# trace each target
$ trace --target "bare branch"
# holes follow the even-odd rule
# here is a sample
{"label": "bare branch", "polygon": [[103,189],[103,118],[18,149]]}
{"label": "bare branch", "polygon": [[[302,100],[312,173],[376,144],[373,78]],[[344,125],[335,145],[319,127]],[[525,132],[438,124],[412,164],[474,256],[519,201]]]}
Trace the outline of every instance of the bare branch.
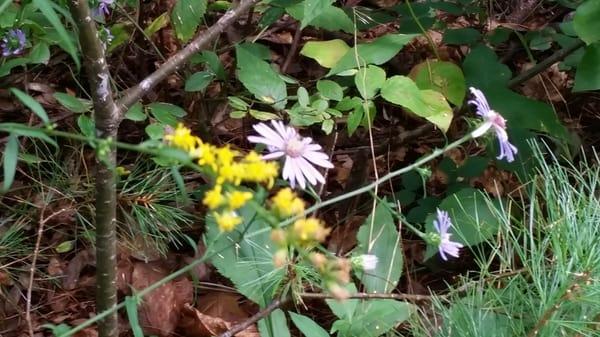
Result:
{"label": "bare branch", "polygon": [[228,11],[213,25],[201,34],[183,49],[171,57],[153,73],[147,77],[134,87],[130,88],[122,98],[118,100],[117,104],[119,108],[119,112],[121,116],[134,104],[142,97],[164,79],[171,74],[176,71],[192,56],[203,48],[210,42],[218,36],[229,26],[234,22],[236,18],[253,6],[257,0],[241,0],[238,6]]}

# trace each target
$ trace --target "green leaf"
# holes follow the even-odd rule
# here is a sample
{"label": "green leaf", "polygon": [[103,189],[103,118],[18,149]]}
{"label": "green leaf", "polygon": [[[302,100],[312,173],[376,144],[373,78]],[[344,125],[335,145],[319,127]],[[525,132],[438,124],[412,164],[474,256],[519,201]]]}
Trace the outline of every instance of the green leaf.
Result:
{"label": "green leaf", "polygon": [[[358,68],[359,66],[363,67],[370,64],[380,65],[387,62],[393,57],[402,49],[404,45],[411,41],[416,35],[392,34],[387,34],[369,43],[359,44],[346,52],[342,58],[337,62],[327,75],[328,76],[334,75],[349,69]],[[358,62],[361,64],[357,64],[356,55],[358,55]]]}
{"label": "green leaf", "polygon": [[446,30],[443,37],[442,42],[447,44],[462,45],[471,45],[477,42],[481,39],[481,33],[477,30],[473,28],[467,27],[469,28],[450,29]]}
{"label": "green leaf", "polygon": [[387,333],[400,323],[408,319],[411,313],[415,311],[414,306],[408,303],[390,299],[376,299],[378,300],[361,301],[354,314],[351,319],[344,318],[335,322],[332,327],[332,332],[339,331],[338,336],[346,336],[377,337]]}
{"label": "green leaf", "polygon": [[40,103],[30,96],[24,92],[16,88],[10,88],[10,91],[26,106],[40,118],[44,124],[48,125],[50,122],[47,114],[45,110]]}
{"label": "green leaf", "polygon": [[195,73],[189,77],[186,81],[185,86],[185,91],[190,92],[199,91],[203,91],[211,83],[215,76],[212,72],[206,71],[201,71]]}
{"label": "green leaf", "polygon": [[379,203],[374,211],[360,228],[357,237],[358,245],[357,254],[371,254],[378,257],[378,262],[375,269],[365,272],[357,272],[358,277],[366,288],[367,292],[388,293],[395,289],[402,273],[403,263],[403,254],[400,235],[397,231],[395,223],[389,208],[384,201]]}
{"label": "green leaf", "polygon": [[236,46],[236,55],[238,70],[238,78],[246,88],[260,100],[266,103],[271,104],[277,109],[284,109],[287,101],[287,89],[285,83],[278,74],[271,66],[253,53],[253,49],[250,44],[242,44]]}
{"label": "green leaf", "polygon": [[144,113],[142,103],[138,102],[131,106],[125,114],[125,118],[136,122],[143,121],[147,119],[147,115]]}
{"label": "green leaf", "polygon": [[577,69],[573,91],[577,92],[600,89],[600,43],[595,43],[586,47],[584,55]]}
{"label": "green leaf", "polygon": [[310,318],[293,312],[289,312],[290,317],[297,328],[307,337],[329,337],[329,335],[326,331]]}
{"label": "green leaf", "polygon": [[168,103],[156,102],[158,103],[152,103],[147,106],[153,116],[160,122],[164,124],[172,126],[176,126],[177,122],[176,118],[180,118],[186,116],[187,112],[178,106]]}
{"label": "green leaf", "polygon": [[425,3],[418,3],[412,2],[410,5],[415,15],[416,21],[406,3],[402,3],[392,8],[401,15],[400,26],[398,31],[402,33],[422,33],[421,25],[425,29],[429,29],[436,22],[435,15],[436,15],[435,11],[432,7],[432,5],[429,1]]}
{"label": "green leaf", "polygon": [[16,57],[18,58],[13,58],[8,60],[4,63],[0,62],[0,77],[3,77],[9,74],[12,69],[16,67],[25,65],[29,63],[29,58],[23,57]]}
{"label": "green leaf", "polygon": [[230,113],[230,117],[236,119],[240,119],[245,117],[248,113],[248,111],[246,110],[232,110]]}
{"label": "green leaf", "polygon": [[154,123],[146,126],[145,130],[146,134],[151,138],[149,139],[155,140],[162,139],[164,135],[165,126],[162,124],[158,123]]}
{"label": "green leaf", "polygon": [[383,85],[386,80],[386,75],[385,71],[381,68],[370,64],[367,68],[361,67],[358,72],[355,76],[355,84],[359,92],[364,99],[372,99]]}
{"label": "green leaf", "polygon": [[63,241],[63,242],[56,246],[55,250],[59,253],[65,253],[71,251],[75,246],[75,240],[66,240],[68,241]]}
{"label": "green leaf", "polygon": [[297,97],[298,103],[301,107],[305,108],[309,106],[310,100],[308,92],[305,87],[300,86],[297,91]]}
{"label": "green leaf", "polygon": [[273,113],[257,110],[253,109],[249,109],[248,112],[251,116],[259,120],[264,121],[279,119],[279,116]]}
{"label": "green leaf", "polygon": [[[233,232],[220,232],[213,216],[206,217],[206,226],[205,243],[208,248],[206,255],[214,257],[210,260],[220,273],[231,280],[239,292],[263,308],[267,306],[273,299],[276,291],[285,274],[284,268],[276,269],[272,262],[274,254],[277,248],[270,239],[270,226],[262,217],[256,216],[256,211],[249,204],[238,211],[243,221]],[[255,194],[255,199],[256,204],[262,204],[266,196],[264,192]],[[244,233],[256,233],[261,230],[260,234],[250,237]]]}
{"label": "green leaf", "polygon": [[348,133],[351,137],[361,123],[363,119],[364,113],[364,108],[362,105],[358,105],[352,110],[348,116],[347,121],[347,127]]}
{"label": "green leaf", "polygon": [[331,5],[332,0],[302,0],[303,10],[303,16],[301,20],[301,29],[305,28],[309,24],[327,8]]}
{"label": "green leaf", "polygon": [[574,29],[582,40],[589,44],[593,43],[600,40],[600,19],[600,1],[594,0],[588,0],[579,6],[576,11],[573,19],[574,23]]}
{"label": "green leaf", "polygon": [[82,113],[90,111],[92,107],[92,101],[75,97],[66,93],[58,92],[54,92],[53,96],[60,104],[69,110],[76,113]]}
{"label": "green leaf", "polygon": [[56,31],[61,39],[60,44],[63,49],[71,56],[75,63],[78,69],[80,68],[80,63],[77,52],[77,49],[71,38],[71,36],[67,31],[63,25],[60,19],[56,13],[50,1],[48,0],[33,0],[33,4],[40,10]]}
{"label": "green leaf", "polygon": [[[337,300],[335,299],[327,299],[326,302],[329,307],[334,314],[340,319],[345,320],[352,320],[360,300],[356,299]],[[352,283],[348,283],[345,287],[351,295],[357,292],[356,286]]]}
{"label": "green leaf", "polygon": [[[443,210],[448,212],[453,225],[451,229],[451,240],[469,246],[475,245],[495,236],[501,223],[497,215],[497,209],[500,209],[501,200],[488,201],[479,190],[471,188],[465,188],[447,197],[439,204],[439,209]],[[433,222],[436,217],[436,213],[431,213],[426,220],[426,228],[427,232],[435,232]],[[425,255],[425,259],[429,259],[438,252],[438,247],[428,246]]]}
{"label": "green leaf", "polygon": [[440,61],[432,61],[428,60],[412,68],[411,76],[420,89],[431,89],[441,93],[452,103],[457,106],[462,106],[466,91],[466,82],[461,69],[456,65],[450,62]]}
{"label": "green leaf", "polygon": [[329,80],[318,80],[316,86],[319,93],[323,97],[328,99],[337,101],[341,101],[343,97],[343,88],[337,83],[333,81]]}
{"label": "green leaf", "polygon": [[275,309],[269,316],[258,321],[258,327],[261,337],[290,337],[290,333],[289,329],[287,325],[286,317],[284,313],[281,309]]}
{"label": "green leaf", "polygon": [[426,117],[429,111],[422,98],[421,91],[413,81],[409,77],[398,75],[388,78],[381,89],[381,96],[386,100],[390,102],[404,107],[410,110],[414,113],[422,117]]}
{"label": "green leaf", "polygon": [[28,56],[29,62],[36,64],[47,64],[50,57],[50,53],[48,44],[42,41],[38,41],[33,47]]}
{"label": "green leaf", "polygon": [[164,12],[164,13],[154,19],[144,30],[144,34],[148,37],[150,37],[160,30],[164,28],[168,25],[170,21],[169,17],[168,12]]}
{"label": "green leaf", "polygon": [[480,89],[494,86],[498,87],[505,86],[512,76],[510,69],[505,65],[499,62],[497,56],[491,49],[484,45],[479,45],[471,50],[463,62],[463,71],[470,85]]}
{"label": "green leaf", "polygon": [[133,296],[126,296],[125,301],[125,306],[127,314],[129,324],[132,330],[134,337],[145,337],[141,327],[139,323],[138,312],[137,308],[138,306],[137,297]]}
{"label": "green leaf", "polygon": [[87,116],[82,114],[78,117],[77,122],[78,126],[80,129],[82,134],[87,137],[92,138],[95,136],[95,124],[94,120]]}
{"label": "green leaf", "polygon": [[17,165],[19,149],[19,145],[17,135],[13,133],[11,133],[6,144],[3,154],[3,166],[4,178],[3,183],[2,192],[7,192],[10,188],[14,180]]}
{"label": "green leaf", "polygon": [[183,42],[186,42],[193,37],[206,11],[207,0],[177,0],[171,14],[171,21],[175,29],[177,38]]}
{"label": "green leaf", "polygon": [[215,52],[208,50],[203,51],[195,57],[195,62],[201,62],[206,64],[208,69],[220,80],[226,80],[227,78],[223,65],[218,56]]}
{"label": "green leaf", "polygon": [[426,106],[428,111],[424,118],[435,125],[439,128],[445,133],[446,133],[450,125],[453,118],[453,113],[452,109],[442,94],[436,91],[432,90],[421,90],[421,96]]}
{"label": "green leaf", "polygon": [[71,330],[72,329],[69,325],[62,323],[58,325],[49,324],[45,324],[41,326],[44,328],[49,329],[52,331],[52,335],[56,337],[64,337],[69,336],[68,334]]}
{"label": "green leaf", "polygon": [[311,21],[310,25],[315,27],[324,29],[328,31],[336,31],[340,30],[349,33],[353,33],[354,29],[354,24],[352,20],[346,13],[343,9],[333,5],[330,5],[323,9],[321,13]]}
{"label": "green leaf", "polygon": [[301,55],[311,58],[318,62],[322,66],[326,68],[333,68],[337,63],[351,48],[342,40],[338,39],[323,41],[308,41],[303,47],[300,52]]}
{"label": "green leaf", "polygon": [[321,128],[324,133],[328,135],[332,133],[334,126],[335,128],[335,123],[333,119],[325,119],[322,124]]}
{"label": "green leaf", "polygon": [[0,130],[9,133],[13,133],[20,136],[32,137],[33,138],[38,138],[52,145],[58,149],[58,144],[52,139],[42,131],[37,129],[32,129],[27,126],[17,123],[0,123]]}

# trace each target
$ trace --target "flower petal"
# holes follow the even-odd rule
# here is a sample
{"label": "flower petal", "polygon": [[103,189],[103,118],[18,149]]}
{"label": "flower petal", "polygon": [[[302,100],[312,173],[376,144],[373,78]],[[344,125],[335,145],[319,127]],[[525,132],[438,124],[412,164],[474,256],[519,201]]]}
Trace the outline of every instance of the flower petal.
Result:
{"label": "flower petal", "polygon": [[267,145],[275,148],[279,150],[283,150],[285,146],[285,144],[280,140],[265,137],[255,136],[248,136],[247,138],[249,142],[255,143],[259,143]]}
{"label": "flower petal", "polygon": [[305,151],[302,156],[311,162],[319,166],[326,168],[332,168],[335,166],[329,161],[329,157],[325,154],[321,152],[311,151]]}

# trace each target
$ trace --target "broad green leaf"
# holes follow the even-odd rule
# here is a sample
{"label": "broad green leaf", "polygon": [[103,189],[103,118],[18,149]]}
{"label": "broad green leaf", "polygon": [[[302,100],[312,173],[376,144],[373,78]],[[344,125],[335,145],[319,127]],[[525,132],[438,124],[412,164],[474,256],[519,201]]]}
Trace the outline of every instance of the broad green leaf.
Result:
{"label": "broad green leaf", "polygon": [[[159,120],[161,119],[157,115],[157,114],[164,118],[171,120],[168,116],[167,118],[166,115],[171,115],[174,120],[176,116],[178,119],[187,115],[186,111],[180,107],[176,105],[168,103],[156,102],[157,103],[152,103],[147,106],[151,113]],[[162,123],[169,124],[164,122]]]}
{"label": "broad green leaf", "polygon": [[[331,1],[327,0],[325,1],[321,1],[317,7],[320,7],[318,12],[314,12],[314,16],[307,25],[331,31],[341,30],[351,34],[354,30],[354,24],[351,19],[345,11],[337,6],[331,5]],[[306,17],[305,10],[307,5],[307,1],[302,1],[290,6],[286,7],[286,11],[293,17],[298,20],[304,22]],[[317,2],[320,0],[312,0],[312,4]]]}
{"label": "broad green leaf", "polygon": [[132,23],[126,22],[121,23],[116,23],[110,27],[111,33],[114,37],[107,49],[107,53],[111,53],[115,49],[124,44],[130,39],[132,33],[135,28]]}
{"label": "broad green leaf", "polygon": [[580,5],[577,9],[573,18],[574,24],[574,29],[582,40],[589,44],[593,43],[600,40],[600,1],[594,0],[588,0]]}
{"label": "broad green leaf", "polygon": [[[501,223],[496,213],[500,206],[501,200],[488,201],[479,190],[471,188],[466,188],[446,197],[439,205],[439,209],[444,210],[448,212],[453,225],[451,229],[451,240],[469,246],[475,245],[495,236]],[[435,232],[433,222],[436,217],[436,213],[431,213],[426,220],[426,228],[427,232]],[[428,246],[425,255],[425,259],[429,259],[438,252],[438,247]]]}
{"label": "broad green leaf", "polygon": [[415,310],[412,304],[391,299],[378,299],[374,300],[362,301],[356,309],[352,319],[345,319],[336,321],[332,327],[332,332],[339,331],[338,336],[377,337],[387,333],[400,323],[407,320]]}
{"label": "broad green leaf", "polygon": [[357,272],[358,277],[366,288],[367,292],[388,293],[395,289],[402,273],[403,263],[403,254],[400,235],[397,230],[395,223],[389,208],[384,201],[379,203],[373,213],[369,216],[359,230],[357,237],[358,245],[357,254],[371,254],[377,256],[378,260],[377,267],[373,270],[362,272]]}
{"label": "broad green leaf", "polygon": [[301,20],[301,30],[307,26],[328,7],[331,5],[332,0],[302,0],[303,10],[303,16]]}
{"label": "broad green leaf", "polygon": [[305,108],[309,106],[310,100],[308,92],[305,87],[300,86],[297,91],[297,97],[298,103],[301,107]]}
{"label": "broad green leaf", "polygon": [[304,336],[309,337],[329,337],[329,335],[326,330],[325,330],[310,318],[293,312],[289,312],[290,317],[297,328],[301,331]]}
{"label": "broad green leaf", "polygon": [[385,71],[381,68],[373,65],[369,65],[368,67],[361,67],[358,72],[355,76],[355,84],[359,92],[364,99],[372,99],[383,85],[386,80],[386,75]]}
{"label": "broad green leaf", "polygon": [[463,45],[471,45],[477,42],[481,39],[481,33],[477,30],[473,28],[467,27],[468,28],[449,29],[445,31],[442,42],[448,44]]}
{"label": "broad green leaf", "polygon": [[[600,89],[600,42],[589,45],[586,47],[584,55],[577,69],[573,91],[576,92]],[[600,22],[600,17],[596,20]]]}
{"label": "broad green leaf", "polygon": [[48,125],[50,122],[47,114],[45,110],[40,103],[30,96],[24,92],[16,88],[11,88],[10,91],[26,106],[40,118],[44,124]]}
{"label": "broad green leaf", "polygon": [[129,109],[125,114],[125,118],[129,119],[130,120],[138,122],[139,121],[143,121],[147,119],[147,115],[144,113],[142,104],[139,101],[129,108]]}
{"label": "broad green leaf", "polygon": [[13,133],[20,136],[32,137],[33,138],[38,138],[52,145],[58,149],[58,144],[46,134],[42,131],[37,129],[32,129],[27,126],[17,123],[0,123],[0,130],[9,133]]}
{"label": "broad green leaf", "polygon": [[[243,221],[233,232],[220,232],[213,216],[206,217],[206,232],[204,240],[208,249],[206,254],[214,257],[210,260],[220,273],[231,280],[239,292],[263,308],[271,302],[275,295],[275,291],[285,275],[284,268],[276,269],[272,262],[274,254],[277,248],[270,239],[270,226],[261,216],[256,216],[256,211],[249,204],[238,211]],[[261,205],[266,197],[264,192],[255,194],[255,201]],[[247,233],[254,233],[259,230],[265,231],[248,238]]]}
{"label": "broad green leaf", "polygon": [[162,139],[164,135],[165,130],[165,126],[163,124],[157,123],[153,123],[148,125],[147,125],[145,129],[146,134],[151,138],[149,139],[155,140]]}
{"label": "broad green leaf", "polygon": [[318,80],[317,83],[317,89],[322,96],[328,99],[338,101],[342,100],[343,96],[343,88],[337,83],[333,81],[329,80]]}
{"label": "broad green leaf", "polygon": [[0,0],[0,13],[3,13],[0,16],[0,28],[9,28],[13,27],[19,13],[19,6],[11,0]]}
{"label": "broad green leaf", "polygon": [[164,13],[154,19],[144,30],[144,34],[149,37],[150,37],[160,30],[164,28],[168,25],[170,21],[169,17],[168,12],[164,12]]}
{"label": "broad green leaf", "polygon": [[505,65],[499,62],[497,56],[491,49],[484,45],[479,45],[472,49],[463,62],[463,70],[468,83],[470,85],[480,89],[494,86],[498,87],[505,86],[512,76],[510,69]]}
{"label": "broad green leaf", "polygon": [[14,58],[10,59],[3,63],[0,62],[0,77],[3,77],[9,74],[12,69],[16,67],[25,65],[29,63],[29,58],[23,57],[16,57],[18,58]]}
{"label": "broad green leaf", "polygon": [[351,137],[361,123],[363,119],[364,113],[364,107],[361,105],[357,105],[349,114],[347,120],[347,127],[348,133]]}
{"label": "broad green leaf", "polygon": [[66,93],[58,92],[54,92],[53,96],[60,104],[69,110],[76,113],[83,113],[91,110],[92,106],[92,101],[75,97]]}
{"label": "broad green leaf", "polygon": [[50,53],[48,44],[42,41],[38,41],[33,47],[28,56],[29,62],[36,64],[47,64],[50,57]]}
{"label": "broad green leaf", "polygon": [[313,59],[319,63],[322,66],[326,68],[333,68],[337,63],[351,48],[342,40],[338,39],[323,41],[308,41],[303,47],[300,52],[300,54]]}
{"label": "broad green leaf", "polygon": [[285,313],[280,309],[276,309],[268,316],[258,321],[258,327],[261,337],[290,337],[290,332],[287,323]]}
{"label": "broad green leaf", "polygon": [[335,123],[333,119],[325,119],[322,124],[321,128],[324,133],[328,135],[332,133],[334,126],[335,128]]}
{"label": "broad green leaf", "polygon": [[205,50],[198,54],[193,57],[193,61],[189,61],[195,64],[200,63],[205,63],[208,69],[220,80],[226,80],[226,76],[224,67],[218,56],[215,52],[209,50]]}
{"label": "broad green leaf", "polygon": [[211,83],[215,76],[212,72],[206,71],[201,71],[193,74],[186,80],[185,87],[185,91],[191,92],[198,91],[203,91]]}
{"label": "broad green leaf", "polygon": [[171,14],[171,21],[175,29],[177,38],[183,42],[186,42],[193,37],[206,11],[207,0],[177,0]]}
{"label": "broad green leaf", "polygon": [[248,113],[248,111],[246,110],[232,110],[230,113],[230,117],[236,119],[240,119],[245,117]]}
{"label": "broad green leaf", "polygon": [[19,149],[19,144],[17,134],[11,133],[6,144],[5,148],[3,152],[3,168],[4,176],[3,183],[2,192],[5,192],[9,190],[14,180],[17,165]]}
{"label": "broad green leaf", "polygon": [[365,66],[371,64],[380,65],[387,62],[393,57],[402,49],[404,45],[411,41],[417,35],[391,34],[387,34],[371,42],[363,44],[359,44],[346,52],[330,71],[327,76],[335,75],[346,70]]}
{"label": "broad green leaf", "polygon": [[409,77],[397,75],[392,77],[388,78],[381,89],[381,96],[386,100],[390,102],[401,106],[408,109],[414,113],[422,117],[426,117],[430,111],[425,104],[421,95],[421,91],[413,81]]}
{"label": "broad green leaf", "polygon": [[33,4],[40,10],[56,31],[61,38],[60,42],[60,46],[71,56],[75,63],[78,69],[80,67],[80,61],[77,53],[77,49],[70,35],[67,31],[63,25],[52,4],[49,0],[33,0]]}
{"label": "broad green leaf", "polygon": [[[341,300],[331,299],[327,299],[326,302],[330,309],[339,319],[346,320],[351,320],[355,314],[356,309],[360,301],[361,300],[355,299],[349,299]],[[351,282],[345,285],[345,289],[351,294],[355,294],[357,291],[356,286]]]}
{"label": "broad green leaf", "polygon": [[445,133],[446,133],[450,125],[453,118],[453,113],[452,109],[449,105],[444,96],[440,93],[436,91],[432,90],[421,90],[421,96],[426,106],[427,106],[428,112],[424,118],[435,125],[439,128]]}
{"label": "broad green leaf", "polygon": [[450,62],[428,60],[419,64],[412,69],[410,75],[420,89],[431,89],[441,93],[452,103],[457,106],[462,106],[466,91],[466,82],[462,70],[458,66]]}
{"label": "broad green leaf", "polygon": [[435,16],[436,14],[431,2],[429,1],[423,3],[411,2],[410,5],[415,15],[413,16],[406,3],[402,2],[393,8],[401,17],[400,22],[400,26],[398,30],[401,33],[416,33],[420,34],[422,31],[421,26],[425,29],[429,29],[436,22]]}
{"label": "broad green leaf", "polygon": [[78,117],[77,122],[78,126],[80,129],[82,134],[87,137],[92,138],[95,136],[95,124],[94,120],[87,116],[82,114]]}
{"label": "broad green leaf", "polygon": [[248,112],[251,116],[259,120],[264,121],[279,119],[279,116],[273,113],[257,110],[253,109],[249,109]]}
{"label": "broad green leaf", "polygon": [[246,88],[260,100],[268,104],[272,105],[277,109],[284,109],[287,101],[287,90],[285,82],[279,77],[277,72],[272,68],[270,64],[257,57],[253,50],[249,44],[236,45],[236,55],[238,70],[238,78]]}

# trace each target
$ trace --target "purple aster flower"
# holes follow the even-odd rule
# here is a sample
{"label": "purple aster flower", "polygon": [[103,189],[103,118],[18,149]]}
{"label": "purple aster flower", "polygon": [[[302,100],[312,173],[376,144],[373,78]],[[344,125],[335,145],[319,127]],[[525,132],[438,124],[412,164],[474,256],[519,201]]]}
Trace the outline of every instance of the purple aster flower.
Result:
{"label": "purple aster flower", "polygon": [[270,153],[264,156],[263,159],[275,159],[285,156],[285,162],[282,174],[283,178],[288,180],[293,189],[297,182],[303,190],[306,186],[306,181],[313,185],[326,182],[323,176],[314,166],[315,165],[326,168],[334,168],[328,157],[323,151],[320,145],[312,143],[312,138],[300,136],[293,127],[286,126],[280,121],[271,121],[272,128],[264,123],[259,123],[253,126],[260,136],[249,136],[248,140],[253,143],[260,143],[266,145]]}
{"label": "purple aster flower", "polygon": [[452,224],[448,212],[438,209],[437,210],[437,219],[433,221],[434,226],[436,230],[439,234],[441,239],[438,248],[441,256],[443,260],[447,261],[448,259],[446,255],[447,254],[454,257],[459,257],[459,249],[464,247],[463,245],[457,242],[450,241],[450,236],[452,235],[448,232]]}
{"label": "purple aster flower", "polygon": [[110,14],[110,7],[114,2],[114,0],[99,0],[99,2],[98,7],[94,9],[92,14],[95,16],[108,15]]}
{"label": "purple aster flower", "polygon": [[476,138],[486,133],[489,129],[493,127],[500,145],[500,153],[497,159],[505,158],[509,162],[514,161],[514,155],[518,152],[516,147],[509,142],[506,130],[506,120],[498,113],[491,109],[483,93],[478,89],[471,87],[470,90],[475,99],[469,100],[468,103],[476,106],[476,113],[484,119],[484,123],[472,132],[472,136]]}
{"label": "purple aster flower", "polygon": [[2,39],[2,43],[0,43],[0,47],[2,50],[2,56],[7,57],[12,55],[16,55],[22,52],[26,45],[26,37],[24,32],[20,29],[15,28],[10,30],[6,33]]}

